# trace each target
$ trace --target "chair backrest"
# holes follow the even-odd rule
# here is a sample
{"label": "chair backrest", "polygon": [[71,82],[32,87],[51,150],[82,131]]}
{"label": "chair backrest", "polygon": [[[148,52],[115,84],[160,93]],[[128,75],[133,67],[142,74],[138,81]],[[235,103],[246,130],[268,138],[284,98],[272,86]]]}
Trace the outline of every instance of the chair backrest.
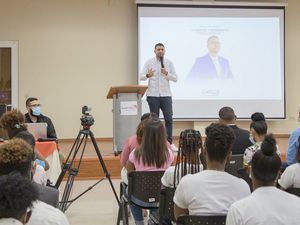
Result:
{"label": "chair backrest", "polygon": [[165,171],[133,171],[128,174],[128,198],[130,202],[132,197],[146,203],[159,203],[160,192],[162,184],[161,183],[161,177],[163,176],[164,172]]}
{"label": "chair backrest", "polygon": [[238,154],[240,155],[232,155],[231,159],[230,160],[226,165],[225,167],[225,171],[234,176],[238,177],[238,170],[242,168],[243,168],[243,154]]}
{"label": "chair backrest", "polygon": [[286,190],[289,194],[290,193],[299,197],[300,197],[300,188],[289,188]]}
{"label": "chair backrest", "polygon": [[165,218],[173,221],[176,221],[174,214],[174,204],[173,199],[176,189],[177,188],[163,187],[165,188],[161,189],[160,195],[159,206],[159,220],[161,224]]}
{"label": "chair backrest", "polygon": [[226,215],[221,215],[217,216],[180,216],[177,221],[177,224],[184,225],[225,225],[226,221]]}

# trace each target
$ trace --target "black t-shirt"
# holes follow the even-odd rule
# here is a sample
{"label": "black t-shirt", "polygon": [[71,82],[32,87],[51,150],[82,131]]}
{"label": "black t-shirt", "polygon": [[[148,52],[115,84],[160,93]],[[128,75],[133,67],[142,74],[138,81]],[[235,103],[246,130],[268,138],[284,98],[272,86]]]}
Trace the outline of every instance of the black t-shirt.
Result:
{"label": "black t-shirt", "polygon": [[[35,122],[40,123],[47,123],[47,138],[57,138],[55,129],[53,124],[50,118],[41,114],[41,115],[37,117],[37,121]],[[25,116],[25,122],[28,123],[34,123],[31,119],[28,113],[26,113]]]}

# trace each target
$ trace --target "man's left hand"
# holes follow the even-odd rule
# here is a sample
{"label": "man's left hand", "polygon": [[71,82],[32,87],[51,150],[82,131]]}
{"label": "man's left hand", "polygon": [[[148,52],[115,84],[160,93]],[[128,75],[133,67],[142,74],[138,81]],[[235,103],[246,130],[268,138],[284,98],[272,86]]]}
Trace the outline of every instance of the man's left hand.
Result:
{"label": "man's left hand", "polygon": [[168,71],[164,68],[161,68],[161,73],[165,75],[166,77],[168,75]]}

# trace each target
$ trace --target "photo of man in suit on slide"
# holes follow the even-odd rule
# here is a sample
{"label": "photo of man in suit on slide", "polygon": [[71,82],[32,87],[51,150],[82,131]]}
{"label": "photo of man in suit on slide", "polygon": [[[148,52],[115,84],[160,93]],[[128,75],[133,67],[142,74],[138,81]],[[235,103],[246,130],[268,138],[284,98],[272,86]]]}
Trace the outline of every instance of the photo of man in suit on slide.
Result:
{"label": "photo of man in suit on slide", "polygon": [[205,55],[201,57],[196,58],[195,62],[188,75],[186,79],[190,82],[193,82],[200,79],[228,79],[233,78],[233,75],[231,71],[229,62],[226,58],[219,56],[221,45],[219,38],[216,36],[210,36],[207,41],[207,43],[208,53]]}

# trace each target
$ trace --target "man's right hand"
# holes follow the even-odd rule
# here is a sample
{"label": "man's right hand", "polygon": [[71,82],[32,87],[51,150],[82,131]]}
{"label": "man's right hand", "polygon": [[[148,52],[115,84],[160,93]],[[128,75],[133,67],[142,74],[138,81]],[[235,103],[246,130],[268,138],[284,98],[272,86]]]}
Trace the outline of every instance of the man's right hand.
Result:
{"label": "man's right hand", "polygon": [[147,78],[150,78],[155,75],[154,74],[155,70],[152,70],[152,68],[150,68],[147,73]]}

